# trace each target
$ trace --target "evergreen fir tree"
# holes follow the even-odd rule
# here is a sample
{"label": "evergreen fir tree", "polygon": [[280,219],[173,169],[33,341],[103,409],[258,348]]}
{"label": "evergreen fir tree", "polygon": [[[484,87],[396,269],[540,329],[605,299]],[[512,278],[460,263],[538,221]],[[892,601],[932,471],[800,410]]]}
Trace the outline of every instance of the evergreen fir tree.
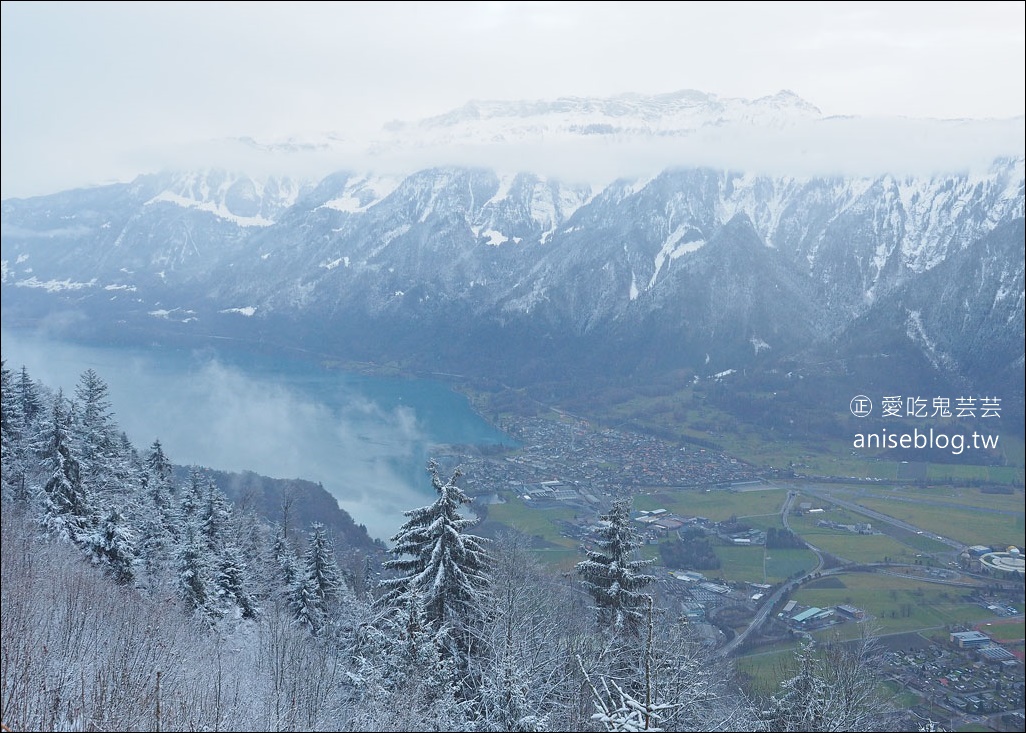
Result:
{"label": "evergreen fir tree", "polygon": [[762,716],[769,731],[866,731],[879,729],[890,707],[881,697],[876,662],[878,651],[875,639],[862,627],[860,639],[843,643],[836,639],[818,646],[804,642],[796,651],[796,668],[791,676],[780,683],[778,692],[771,697],[771,704]]}
{"label": "evergreen fir tree", "polygon": [[333,546],[327,535],[323,524],[315,523],[312,527],[309,544],[297,577],[294,583],[290,606],[297,619],[317,634],[329,619],[343,595],[345,588],[335,559]]}
{"label": "evergreen fir tree", "polygon": [[175,491],[173,465],[164,452],[160,440],[156,439],[151,446],[145,464],[144,484],[153,505],[165,516],[171,516]]}
{"label": "evergreen fir tree", "polygon": [[588,550],[587,559],[577,564],[577,571],[582,578],[585,587],[596,601],[599,626],[615,633],[623,631],[638,637],[644,621],[650,596],[640,591],[653,581],[654,577],[641,571],[653,561],[632,559],[641,541],[630,523],[630,502],[626,500],[615,501],[609,513],[601,517],[603,525],[597,544],[599,550]]}
{"label": "evergreen fir tree", "polygon": [[0,445],[4,462],[8,461],[7,457],[19,433],[15,426],[16,415],[20,416],[20,410],[15,399],[13,389],[13,374],[7,369],[5,361],[0,360]]}
{"label": "evergreen fir tree", "polygon": [[372,623],[359,624],[353,647],[354,668],[350,678],[353,684],[353,719],[350,725],[355,730],[480,730],[470,718],[473,704],[459,699],[454,662],[442,647],[438,635],[427,618],[419,594],[414,590],[403,599],[403,605]]}
{"label": "evergreen fir tree", "polygon": [[237,607],[241,613],[242,619],[256,619],[259,609],[255,599],[250,593],[246,586],[246,566],[236,545],[232,543],[222,548],[218,564],[215,586],[224,606],[226,601]]}
{"label": "evergreen fir tree", "polygon": [[7,451],[2,460],[3,487],[13,499],[27,505],[30,498],[29,470],[34,463],[32,453],[41,451],[47,440],[40,422],[45,418],[44,401],[37,386],[28,375],[27,369],[23,366],[16,378],[12,373],[8,382],[10,394],[4,407],[4,413],[8,429],[5,437],[8,442],[6,446]]}
{"label": "evergreen fir tree", "polygon": [[20,403],[23,417],[27,425],[31,425],[38,419],[42,419],[45,405],[39,389],[33,380],[29,377],[26,367],[22,365],[15,389],[17,398]]}
{"label": "evergreen fir tree", "polygon": [[487,730],[527,733],[545,730],[546,718],[534,708],[530,699],[530,684],[520,669],[512,652],[512,639],[507,637],[504,653],[494,674],[487,675],[483,681],[480,692],[480,706]]}
{"label": "evergreen fir tree", "polygon": [[197,518],[207,551],[211,557],[218,556],[226,542],[230,541],[233,533],[231,525],[231,508],[225,496],[218,488],[213,480],[208,478],[205,494],[197,509]]}
{"label": "evergreen fir tree", "polygon": [[160,441],[155,439],[145,460],[140,482],[142,498],[141,502],[145,508],[140,511],[138,545],[140,564],[147,582],[155,580],[167,567],[169,553],[178,522],[178,508],[175,501],[176,494],[173,473],[173,465],[163,451]]}
{"label": "evergreen fir tree", "polygon": [[313,580],[307,573],[300,573],[293,584],[289,596],[289,609],[297,621],[316,635],[324,627],[325,619],[317,600]]}
{"label": "evergreen fir tree", "polygon": [[191,524],[199,535],[202,522],[199,516],[204,502],[204,485],[203,476],[198,468],[193,467],[190,471],[188,483],[181,495],[171,528],[173,537],[177,540],[181,537],[186,526]]}
{"label": "evergreen fir tree", "polygon": [[826,722],[830,693],[815,653],[810,645],[805,642],[796,651],[796,670],[792,676],[780,682],[780,690],[772,696],[770,708],[764,714],[770,730],[783,732],[792,731],[819,731],[829,729],[823,727]]}
{"label": "evergreen fir tree", "polygon": [[16,387],[13,373],[7,369],[5,362],[0,361],[0,472],[3,496],[14,498],[27,498],[24,488],[25,484],[25,467],[23,463],[23,452],[26,426],[21,403],[17,397]]}
{"label": "evergreen fir tree", "polygon": [[120,511],[112,506],[89,541],[87,548],[95,559],[109,567],[116,582],[123,585],[131,584],[135,577],[136,552],[132,531],[128,528]]}
{"label": "evergreen fir tree", "polygon": [[78,542],[83,542],[89,526],[90,508],[82,481],[79,462],[73,453],[66,399],[60,391],[53,401],[51,421],[46,430],[42,452],[43,467],[47,478],[43,490],[43,508],[41,522],[46,530],[58,536]]}
{"label": "evergreen fir tree", "polygon": [[[232,519],[231,505],[212,479],[208,478],[204,497],[195,508],[195,521],[201,536],[207,564],[210,570],[210,589],[209,608],[219,616],[229,616],[237,606],[243,618],[251,619],[257,615],[257,604],[246,586],[246,566],[239,551],[236,532]],[[190,487],[190,493],[195,498],[196,490]],[[193,482],[198,488],[198,479]],[[196,502],[190,499],[190,506]]]}
{"label": "evergreen fir tree", "polygon": [[77,418],[75,430],[81,466],[82,479],[89,493],[94,497],[124,490],[124,469],[119,440],[115,429],[107,385],[94,370],[89,369],[81,374],[76,390]]}
{"label": "evergreen fir tree", "polygon": [[345,587],[337,563],[333,544],[328,536],[324,525],[320,523],[313,523],[309,546],[304,558],[304,572],[311,579],[314,594],[323,610],[327,611],[341,599]]}
{"label": "evergreen fir tree", "polygon": [[208,617],[216,617],[218,613],[212,601],[215,594],[211,587],[212,578],[211,557],[202,514],[204,506],[204,487],[203,477],[199,470],[195,468],[190,471],[189,483],[182,495],[173,537],[175,560],[174,565],[177,576],[177,584],[182,597],[190,608],[201,612]]}
{"label": "evergreen fir tree", "polygon": [[182,528],[178,546],[176,568],[178,589],[188,608],[202,613],[208,616],[213,614],[209,605],[210,599],[210,570],[206,555],[205,543],[194,521],[189,521]]}
{"label": "evergreen fir tree", "polygon": [[283,527],[279,526],[275,533],[271,549],[273,564],[278,570],[277,586],[284,588],[293,588],[299,576],[299,567],[296,555],[287,541]]}
{"label": "evergreen fir tree", "polygon": [[416,592],[422,599],[427,620],[437,632],[445,627],[451,630],[464,629],[483,616],[486,606],[490,560],[485,548],[486,540],[465,532],[477,521],[463,518],[458,509],[471,501],[456,484],[462,472],[458,468],[448,481],[443,482],[438,475],[437,465],[433,460],[428,467],[438,498],[432,505],[404,512],[408,520],[394,537],[391,552],[396,558],[384,562],[384,568],[398,572],[398,576],[380,581],[384,592],[377,603],[387,608],[405,607],[409,594]]}

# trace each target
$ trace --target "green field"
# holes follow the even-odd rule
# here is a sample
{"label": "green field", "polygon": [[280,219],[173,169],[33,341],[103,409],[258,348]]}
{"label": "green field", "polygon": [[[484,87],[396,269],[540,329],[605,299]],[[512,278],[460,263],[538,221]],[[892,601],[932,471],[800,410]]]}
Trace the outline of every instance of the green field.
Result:
{"label": "green field", "polygon": [[700,516],[716,521],[722,521],[734,516],[743,522],[745,517],[751,516],[761,522],[768,521],[767,515],[779,514],[786,496],[785,489],[775,489],[741,491],[714,489],[707,490],[689,489],[674,490],[656,489],[651,492],[637,495],[634,500],[634,509],[639,510],[649,510],[663,508],[685,517]]}
{"label": "green field", "polygon": [[1023,490],[1006,488],[1011,493],[988,493],[974,487],[929,486],[924,487],[914,486],[896,486],[894,487],[873,487],[869,489],[850,489],[853,493],[869,498],[924,504],[942,502],[946,505],[950,503],[965,509],[983,508],[1014,512],[1023,511],[1024,495]]}
{"label": "green field", "polygon": [[1022,620],[1007,622],[986,622],[978,626],[980,631],[985,633],[998,642],[1006,642],[1019,641],[1023,640],[1026,633],[1026,623]]}
{"label": "green field", "polygon": [[881,693],[883,698],[893,709],[900,710],[907,710],[920,703],[922,699],[919,695],[907,688],[905,688],[890,680],[881,683]]}
{"label": "green field", "polygon": [[803,549],[767,549],[766,554],[767,582],[778,582],[805,573],[816,566],[816,556],[811,550]]}
{"label": "green field", "polygon": [[553,546],[549,549],[562,549],[575,550],[578,544],[575,540],[561,536],[557,520],[572,521],[575,515],[574,509],[562,507],[544,508],[527,507],[520,499],[512,498],[505,503],[489,505],[488,510],[488,523],[495,522],[515,529],[530,537]]}
{"label": "green field", "polygon": [[893,525],[888,523],[879,523],[881,531],[905,545],[926,554],[943,553],[950,553],[952,548],[926,534],[918,534]]}
{"label": "green field", "polygon": [[[969,544],[1021,544],[1026,538],[1023,508],[1023,490],[1014,489],[1008,494],[986,493],[975,487],[869,486],[854,484],[816,484],[817,491],[875,510],[922,528],[926,533],[920,534],[831,505],[826,501],[800,495],[797,500],[811,501],[817,506],[826,505],[828,510],[822,517],[841,523],[872,522],[874,530],[880,531],[915,550],[924,553],[950,552],[951,548],[931,538],[930,534],[938,534]],[[1004,514],[979,509],[995,510]]]}
{"label": "green field", "polygon": [[575,567],[577,563],[583,559],[583,555],[580,551],[576,550],[549,548],[542,548],[533,550],[534,556],[550,567],[566,572],[572,571]]}
{"label": "green field", "polygon": [[720,569],[703,571],[706,575],[730,581],[742,581],[776,583],[806,572],[815,566],[816,558],[812,551],[804,549],[773,549],[767,550],[762,546],[745,546],[741,547],[722,545],[713,548],[721,563]]}
{"label": "green field", "polygon": [[969,545],[979,544],[988,545],[1014,545],[1022,548],[1026,542],[1026,518],[1021,510],[1016,516],[980,512],[971,507],[929,505],[870,497],[862,497],[858,502],[869,508],[907,522],[927,531],[954,539]]}
{"label": "green field", "polygon": [[770,651],[761,650],[753,654],[737,657],[736,666],[743,679],[746,690],[754,696],[767,696],[778,690],[780,680],[787,678],[792,672],[795,662],[796,643],[790,642]]}
{"label": "green field", "polygon": [[[768,696],[778,691],[780,681],[794,675],[796,642],[785,642],[751,654],[738,657],[736,663],[738,671],[741,675],[746,692],[756,698]],[[921,698],[913,692],[903,689],[896,683],[889,681],[883,681],[880,688],[881,697],[896,709],[907,709],[919,703]]]}
{"label": "green field", "polygon": [[738,547],[726,546],[715,546],[714,550],[721,563],[721,567],[716,570],[702,571],[709,577],[720,577],[726,580],[739,581],[764,582],[764,557],[763,548],[759,546]]}
{"label": "green field", "polygon": [[[860,516],[849,520],[838,519],[838,512],[831,511],[822,513],[789,518],[791,529],[814,546],[841,559],[857,563],[883,562],[885,558],[898,562],[914,562],[917,551],[887,535],[860,535],[849,531],[816,526],[817,522],[824,518],[845,524],[867,521],[865,517]],[[855,517],[845,511],[844,516]]]}
{"label": "green field", "polygon": [[[961,597],[967,589],[920,581],[916,579],[878,573],[845,573],[834,576],[842,581],[845,587],[803,587],[792,596],[801,605],[825,608],[839,604],[850,604],[865,610],[873,627],[881,634],[943,627],[949,624],[971,624],[996,618],[994,614],[980,606],[965,602]],[[849,638],[858,634],[858,624],[848,623],[838,629],[842,636]]]}
{"label": "green field", "polygon": [[941,485],[919,486],[915,485],[885,486],[876,485],[872,486],[845,484],[817,485],[818,490],[852,502],[863,503],[865,499],[889,501],[912,505],[952,507],[956,509],[967,510],[984,509],[1011,512],[1023,512],[1024,490],[1007,487],[999,489],[1009,493],[989,493],[975,487],[957,487]]}

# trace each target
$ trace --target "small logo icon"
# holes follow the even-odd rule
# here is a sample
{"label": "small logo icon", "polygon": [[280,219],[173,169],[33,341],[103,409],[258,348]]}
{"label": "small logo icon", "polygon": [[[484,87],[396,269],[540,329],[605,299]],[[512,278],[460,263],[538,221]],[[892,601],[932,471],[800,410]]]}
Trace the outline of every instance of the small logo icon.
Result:
{"label": "small logo icon", "polygon": [[862,395],[858,395],[853,397],[850,403],[850,410],[853,415],[860,418],[868,416],[872,411],[872,403],[869,397]]}

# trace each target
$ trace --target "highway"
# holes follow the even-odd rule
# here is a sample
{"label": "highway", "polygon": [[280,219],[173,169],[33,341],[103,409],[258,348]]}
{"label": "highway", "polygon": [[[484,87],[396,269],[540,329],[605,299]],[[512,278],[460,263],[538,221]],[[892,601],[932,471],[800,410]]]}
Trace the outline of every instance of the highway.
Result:
{"label": "highway", "polygon": [[[724,656],[730,654],[752,634],[759,629],[782,598],[800,586],[800,581],[788,581],[771,594],[762,604],[749,625],[724,646],[716,650],[717,656]],[[784,528],[790,531],[788,517],[797,492],[789,490],[781,510],[781,517]],[[817,560],[816,566],[803,577],[808,577],[818,572],[822,569],[824,562],[823,553],[811,544],[805,543],[815,553]]]}
{"label": "highway", "polygon": [[[824,559],[822,550],[806,542],[809,549],[815,553],[817,560],[816,566],[797,580],[785,582],[764,601],[748,626],[730,641],[715,652],[719,657],[729,655],[762,626],[779,601],[798,589],[804,580],[852,571],[849,567],[841,567],[823,571]],[[887,523],[913,533],[923,534],[959,551],[964,548],[965,544],[931,533],[925,533],[916,526],[851,502],[839,499],[832,494],[821,492],[813,487],[803,486],[800,492],[826,502],[830,502],[849,510],[872,518],[877,521]],[[866,568],[881,569],[875,571],[905,577],[913,577],[917,580],[955,586],[971,587],[975,584],[937,578],[922,577],[897,572],[902,566],[913,570],[918,566],[878,563],[870,563],[860,566]],[[789,519],[790,511],[798,491],[789,489],[781,510],[781,520],[784,528],[790,531]]]}
{"label": "highway", "polygon": [[879,521],[914,533],[923,534],[946,545],[960,552],[964,548],[965,544],[952,539],[924,531],[909,523],[849,501],[838,498],[835,494],[823,492],[811,486],[802,487],[802,492],[826,502],[830,502],[848,510],[865,515]]}

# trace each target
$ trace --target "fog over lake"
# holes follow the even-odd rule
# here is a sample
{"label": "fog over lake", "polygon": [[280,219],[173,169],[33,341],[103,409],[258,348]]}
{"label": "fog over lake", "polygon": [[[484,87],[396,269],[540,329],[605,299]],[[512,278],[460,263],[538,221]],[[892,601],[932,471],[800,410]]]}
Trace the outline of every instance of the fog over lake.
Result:
{"label": "fog over lake", "polygon": [[8,369],[17,373],[24,365],[33,379],[72,397],[82,372],[91,368],[108,384],[115,420],[142,453],[158,438],[173,463],[233,471],[249,470],[275,478],[299,478],[320,482],[372,536],[387,540],[404,521],[403,511],[429,503],[435,497],[425,467],[434,447],[443,444],[490,444],[514,442],[473,412],[467,399],[437,381],[365,376],[325,368],[310,361],[201,349],[106,347],[81,346],[6,327],[2,332],[2,356]]}

